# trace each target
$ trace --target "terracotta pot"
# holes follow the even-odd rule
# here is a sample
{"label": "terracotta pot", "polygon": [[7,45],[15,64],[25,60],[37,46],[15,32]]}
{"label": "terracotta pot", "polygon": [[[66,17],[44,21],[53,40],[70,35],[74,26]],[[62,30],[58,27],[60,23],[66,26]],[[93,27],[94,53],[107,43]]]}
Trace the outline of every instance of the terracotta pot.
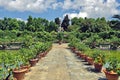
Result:
{"label": "terracotta pot", "polygon": [[88,64],[93,65],[93,61],[94,62],[93,58],[89,57],[87,57],[87,60]]}
{"label": "terracotta pot", "polygon": [[80,55],[82,59],[85,59],[86,55],[84,54],[82,54]]}
{"label": "terracotta pot", "polygon": [[42,57],[46,57],[44,56],[46,55],[44,51],[42,54],[41,52]]}
{"label": "terracotta pot", "polygon": [[112,73],[105,70],[103,70],[106,76],[107,80],[118,80],[119,76],[117,73]]}
{"label": "terracotta pot", "polygon": [[19,69],[21,70],[14,69],[13,72],[13,77],[18,80],[23,80],[26,72],[28,70],[26,69]]}
{"label": "terracotta pot", "polygon": [[73,48],[72,52],[73,51],[74,54],[77,50],[76,48]]}
{"label": "terracotta pot", "polygon": [[70,48],[72,51],[74,47],[70,47]]}
{"label": "terracotta pot", "polygon": [[30,70],[30,65],[25,65],[21,66],[21,69],[27,69],[26,73],[28,73]]}
{"label": "terracotta pot", "polygon": [[46,51],[44,52],[45,56],[46,56],[48,52]]}
{"label": "terracotta pot", "polygon": [[42,57],[45,57],[47,53],[45,51],[42,55]]}
{"label": "terracotta pot", "polygon": [[70,47],[70,48],[72,52],[75,48],[76,47]]}
{"label": "terracotta pot", "polygon": [[30,59],[29,62],[31,66],[31,67],[36,65],[37,61],[38,63],[38,58],[34,59]]}
{"label": "terracotta pot", "polygon": [[87,57],[89,56],[85,55],[84,58],[85,61],[87,61]]}
{"label": "terracotta pot", "polygon": [[18,80],[15,78],[13,78],[13,80]]}
{"label": "terracotta pot", "polygon": [[38,53],[37,57],[39,60],[43,57],[39,54]]}
{"label": "terracotta pot", "polygon": [[95,70],[99,72],[101,72],[102,66],[104,66],[100,63],[94,63]]}
{"label": "terracotta pot", "polygon": [[75,53],[78,57],[80,53],[79,51],[75,51]]}
{"label": "terracotta pot", "polygon": [[57,42],[59,43],[60,46],[62,43],[62,41]]}
{"label": "terracotta pot", "polygon": [[43,53],[41,53],[38,55],[42,58],[43,57]]}

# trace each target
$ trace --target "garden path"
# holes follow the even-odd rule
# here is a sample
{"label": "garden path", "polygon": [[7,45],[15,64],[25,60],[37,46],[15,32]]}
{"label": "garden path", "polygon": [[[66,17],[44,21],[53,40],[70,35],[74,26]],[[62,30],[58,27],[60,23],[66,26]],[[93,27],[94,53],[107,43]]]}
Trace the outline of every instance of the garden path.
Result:
{"label": "garden path", "polygon": [[98,73],[94,71],[94,67],[90,65],[86,65],[88,64],[80,59],[68,49],[68,44],[63,44],[61,45],[57,44],[53,44],[52,50],[48,53],[46,57],[42,58],[37,64],[36,66],[32,67],[30,72],[25,75],[25,79],[23,80],[106,80],[105,77],[104,73]]}

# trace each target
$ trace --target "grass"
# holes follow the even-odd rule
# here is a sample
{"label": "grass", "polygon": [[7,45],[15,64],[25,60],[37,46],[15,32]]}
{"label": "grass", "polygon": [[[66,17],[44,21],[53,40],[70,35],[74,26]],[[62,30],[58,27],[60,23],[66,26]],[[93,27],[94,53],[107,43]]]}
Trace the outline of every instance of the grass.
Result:
{"label": "grass", "polygon": [[99,51],[106,55],[106,60],[110,58],[110,57],[114,57],[118,59],[120,62],[120,50],[104,50],[92,49],[88,49],[88,50],[84,52],[86,54],[90,56],[92,56],[94,52],[95,53],[97,51]]}

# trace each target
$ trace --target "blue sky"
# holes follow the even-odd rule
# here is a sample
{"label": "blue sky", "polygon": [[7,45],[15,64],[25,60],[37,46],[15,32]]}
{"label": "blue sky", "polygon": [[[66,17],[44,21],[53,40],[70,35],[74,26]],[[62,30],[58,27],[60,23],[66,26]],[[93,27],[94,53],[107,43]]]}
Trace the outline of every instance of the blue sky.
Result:
{"label": "blue sky", "polygon": [[34,17],[40,17],[45,18],[49,20],[54,20],[54,18],[58,17],[63,18],[64,15],[68,14],[70,19],[72,19],[74,17],[87,17],[92,18],[103,17],[107,17],[105,18],[110,19],[112,15],[116,14],[120,14],[120,0],[0,0],[0,18],[8,17],[15,18],[22,20],[26,20],[28,17],[30,15]]}

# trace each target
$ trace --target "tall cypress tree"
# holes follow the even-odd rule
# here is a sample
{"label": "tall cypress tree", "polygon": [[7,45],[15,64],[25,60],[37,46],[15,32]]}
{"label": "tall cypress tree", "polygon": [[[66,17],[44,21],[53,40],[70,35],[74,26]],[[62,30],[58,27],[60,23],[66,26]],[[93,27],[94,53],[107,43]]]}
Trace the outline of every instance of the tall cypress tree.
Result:
{"label": "tall cypress tree", "polygon": [[62,26],[64,30],[67,31],[68,30],[69,22],[70,21],[68,17],[68,15],[66,15],[63,20],[62,25],[61,23],[61,28]]}

